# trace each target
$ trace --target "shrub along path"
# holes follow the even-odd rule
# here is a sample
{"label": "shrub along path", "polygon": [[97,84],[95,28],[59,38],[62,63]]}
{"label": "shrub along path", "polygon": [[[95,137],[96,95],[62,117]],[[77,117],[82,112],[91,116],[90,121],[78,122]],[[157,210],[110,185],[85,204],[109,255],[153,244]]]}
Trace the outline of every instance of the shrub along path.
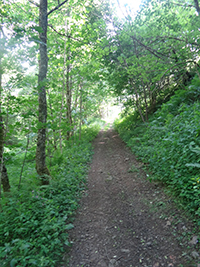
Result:
{"label": "shrub along path", "polygon": [[[67,262],[65,266],[75,267],[79,266],[90,267],[113,267],[117,266],[122,267],[159,267],[163,266],[170,267],[182,266],[187,267],[191,266],[200,267],[200,257],[198,237],[190,220],[185,216],[183,211],[177,208],[172,198],[164,193],[164,188],[159,184],[155,182],[151,183],[147,180],[147,176],[142,163],[137,161],[135,157],[122,141],[114,130],[111,129],[107,131],[101,131],[94,142],[94,155],[88,179],[88,188],[83,197],[74,222],[74,228],[70,233],[71,241],[73,241],[72,249],[65,256]],[[66,257],[70,257],[69,262]]]}

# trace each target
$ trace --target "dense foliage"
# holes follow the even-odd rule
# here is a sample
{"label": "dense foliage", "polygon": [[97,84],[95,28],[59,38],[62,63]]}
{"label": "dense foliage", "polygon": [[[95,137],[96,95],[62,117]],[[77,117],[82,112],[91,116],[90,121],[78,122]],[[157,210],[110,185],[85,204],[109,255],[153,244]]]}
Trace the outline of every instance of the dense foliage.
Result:
{"label": "dense foliage", "polygon": [[[96,135],[99,131],[100,124],[93,124],[83,131],[83,140],[72,145],[68,144],[62,154],[57,151],[53,157],[49,168],[52,174],[53,178],[49,186],[37,187],[37,175],[34,166],[33,157],[29,156],[29,163],[26,165],[25,172],[27,176],[20,191],[15,191],[1,202],[0,225],[0,266],[56,266],[57,262],[61,263],[61,259],[66,247],[70,245],[68,238],[68,230],[73,228],[72,219],[72,214],[78,206],[78,201],[82,193],[85,188],[85,184],[88,166],[92,153],[92,147],[90,142]],[[13,172],[9,174],[13,185],[16,181],[16,174],[20,173],[20,169],[23,159],[20,154],[15,161],[8,164],[8,168]]]}
{"label": "dense foliage", "polygon": [[200,111],[200,81],[196,75],[191,84],[183,90],[178,90],[170,100],[162,105],[154,114],[150,116],[148,124],[144,123],[137,119],[137,114],[127,116],[120,120],[116,121],[115,125],[121,136],[128,145],[141,160],[146,163],[152,172],[150,179],[155,179],[167,184],[173,193],[180,198],[185,207],[195,215],[200,226],[200,179],[199,175],[200,161],[199,157],[200,151],[200,130],[199,125]]}
{"label": "dense foliage", "polygon": [[161,103],[170,97],[180,87],[184,88],[190,80],[199,69],[199,16],[197,16],[197,11],[193,1],[174,1],[152,0],[150,1],[143,1],[141,8],[135,17],[128,13],[124,21],[119,21],[113,18],[113,28],[106,42],[105,55],[105,61],[109,74],[109,82],[116,93],[127,108],[127,110],[134,108],[138,111],[140,116],[143,121],[148,121],[148,116],[151,112],[156,110],[157,104]]}
{"label": "dense foliage", "polygon": [[106,44],[108,48],[105,52],[105,63],[107,67],[110,84],[125,107],[122,114],[122,120],[116,122],[116,128],[122,137],[134,151],[140,159],[147,163],[153,174],[152,179],[158,179],[169,186],[175,195],[181,197],[186,208],[196,215],[199,225],[200,205],[199,198],[200,194],[199,161],[200,144],[199,139],[199,100],[200,94],[199,87],[200,83],[199,64],[199,16],[200,12],[199,1],[179,1],[147,0],[142,2],[141,8],[134,18],[127,12],[126,19],[121,21],[113,19],[113,33],[110,34]]}
{"label": "dense foliage", "polygon": [[[1,1],[1,11],[0,38],[3,49],[0,50],[0,83],[1,101],[0,112],[3,123],[4,133],[0,139],[0,159],[2,159],[2,152],[5,146],[6,153],[11,148],[20,147],[22,140],[33,138],[34,134],[37,145],[35,153],[36,168],[42,184],[48,183],[51,175],[46,164],[46,151],[51,152],[58,149],[62,152],[64,140],[68,139],[78,132],[81,139],[81,126],[93,116],[101,117],[100,110],[103,102],[107,102],[104,96],[108,93],[108,88],[106,81],[102,81],[98,74],[102,64],[100,60],[96,60],[96,54],[101,42],[105,37],[106,25],[109,15],[109,6],[107,2],[93,1],[64,1],[60,2],[41,0],[39,5],[36,1]],[[26,150],[30,148],[29,139]],[[4,163],[0,160],[2,168]]]}
{"label": "dense foliage", "polygon": [[91,140],[96,136],[102,125],[99,121],[96,125],[94,119],[102,118],[105,111],[104,105],[110,100],[104,96],[108,94],[108,84],[100,75],[100,71],[103,67],[100,59],[96,56],[100,50],[100,43],[106,36],[106,24],[110,15],[110,9],[107,1],[48,1],[44,0],[36,1],[18,0],[20,1],[0,1],[0,148],[0,247],[0,266],[56,266],[57,262],[61,263],[62,255],[66,247],[70,245],[68,238],[68,230],[73,227],[71,217],[78,205],[78,201],[85,186],[88,164],[92,153]]}

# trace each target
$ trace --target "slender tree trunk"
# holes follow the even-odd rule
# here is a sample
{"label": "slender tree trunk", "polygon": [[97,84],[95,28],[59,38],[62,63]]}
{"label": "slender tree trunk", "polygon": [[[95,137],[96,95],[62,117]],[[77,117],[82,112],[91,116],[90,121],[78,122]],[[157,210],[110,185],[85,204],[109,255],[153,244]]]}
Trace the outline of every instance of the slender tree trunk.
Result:
{"label": "slender tree trunk", "polygon": [[[47,89],[48,99],[49,107],[51,116],[51,120],[54,125],[55,121],[53,118],[53,110],[52,106],[51,101],[50,91],[48,90]],[[53,126],[52,132],[53,130],[53,143],[52,141],[54,149],[55,150],[57,150],[57,144],[56,131],[54,127]]]}
{"label": "slender tree trunk", "polygon": [[60,112],[59,119],[59,139],[60,151],[62,155],[62,134],[61,125],[63,112],[64,98],[64,87],[63,85],[62,92],[62,99]]}
{"label": "slender tree trunk", "polygon": [[134,93],[134,94],[136,101],[135,100],[136,106],[137,108],[141,118],[144,123],[145,123],[145,119],[142,111],[141,105],[139,99],[139,95],[137,89],[136,85],[135,87],[132,80],[133,79],[128,79],[130,80],[131,88],[133,89]]}
{"label": "slender tree trunk", "polygon": [[47,0],[40,0],[39,17],[39,26],[41,27],[42,31],[39,36],[40,38],[40,47],[39,51],[40,55],[39,65],[38,86],[38,93],[39,111],[39,115],[38,119],[39,123],[38,136],[37,142],[36,157],[36,169],[39,176],[41,177],[43,185],[49,185],[49,179],[50,173],[46,165],[46,154],[45,149],[46,143],[45,145],[46,139],[46,128],[47,112],[46,91],[46,87],[45,89],[48,62],[47,51]]}
{"label": "slender tree trunk", "polygon": [[[67,67],[66,72],[67,70],[66,77],[66,100],[67,110],[66,115],[67,119],[67,123],[70,127],[70,129],[72,125],[71,105],[71,95],[72,97],[71,90],[71,85],[70,72],[71,68],[70,61],[71,57],[70,56],[70,47],[68,44],[67,53]],[[66,19],[65,30],[66,35],[70,34],[67,32],[69,31],[67,21]],[[71,135],[71,129],[70,130],[67,131],[67,139],[68,141]],[[69,11],[67,15],[68,17],[69,15]]]}
{"label": "slender tree trunk", "polygon": [[2,72],[1,61],[1,57],[0,60],[0,198],[1,196],[1,188],[2,180],[3,164],[3,154],[4,138],[4,133],[3,122],[1,112],[2,95]]}
{"label": "slender tree trunk", "polygon": [[200,14],[200,9],[198,0],[194,0],[195,5],[198,15]]}
{"label": "slender tree trunk", "polygon": [[5,138],[4,132],[4,128],[3,119],[1,113],[2,94],[2,74],[1,57],[0,59],[0,198],[1,196],[1,185],[2,183],[4,193],[5,192],[9,192],[10,190],[9,178],[8,177],[7,170],[4,163],[3,159],[4,143],[4,136]]}
{"label": "slender tree trunk", "polygon": [[[147,99],[146,88],[144,87],[146,87],[142,78],[141,78],[143,89],[144,96],[145,108],[145,112],[146,122],[148,122],[148,106]],[[142,77],[142,74],[141,75]]]}
{"label": "slender tree trunk", "polygon": [[[79,84],[77,84],[75,92],[74,91],[75,98],[72,109],[73,110],[77,111],[78,104],[79,90]],[[77,116],[74,116],[73,121],[73,133],[72,133],[74,137],[73,142],[76,143],[76,134],[73,134],[76,132],[78,123]]]}
{"label": "slender tree trunk", "polygon": [[4,163],[3,162],[3,166],[1,175],[2,175],[1,177],[2,181],[3,191],[4,193],[9,192],[10,192],[10,186],[8,177],[7,170]]}
{"label": "slender tree trunk", "polygon": [[[70,67],[68,64],[67,69],[66,86],[66,98],[67,110],[66,114],[67,120],[68,125],[71,127],[72,123],[71,106],[71,94],[70,77]],[[71,130],[68,130],[67,133],[67,139],[69,139],[71,135]],[[69,61],[69,56],[68,59]]]}
{"label": "slender tree trunk", "polygon": [[82,118],[82,87],[80,83],[80,103],[79,101],[80,108],[80,112],[79,110],[80,114],[80,118],[78,119],[80,119],[79,124],[79,140],[81,140],[81,132]]}
{"label": "slender tree trunk", "polygon": [[140,115],[141,118],[144,123],[145,123],[145,119],[143,115],[141,106],[139,102],[139,98],[138,93],[136,87],[133,87],[135,92],[136,100],[136,106]]}
{"label": "slender tree trunk", "polygon": [[[10,192],[10,185],[8,176],[6,167],[5,166],[3,159],[4,142],[4,128],[2,118],[2,116],[0,116],[0,198],[1,196],[1,184],[3,187],[3,192]],[[0,111],[1,113],[1,109]]]}
{"label": "slender tree trunk", "polygon": [[62,152],[62,136],[61,123],[63,114],[64,100],[66,88],[66,58],[67,41],[67,18],[65,21],[65,35],[64,50],[63,61],[64,59],[63,70],[63,78],[62,95],[62,99],[60,112],[59,121],[59,138],[60,148],[61,154]]}
{"label": "slender tree trunk", "polygon": [[21,185],[22,177],[25,164],[28,150],[29,146],[30,138],[29,134],[30,136],[30,121],[29,123],[29,131],[27,135],[27,141],[25,153],[22,166],[20,174],[19,182],[18,187],[18,191],[20,189]]}

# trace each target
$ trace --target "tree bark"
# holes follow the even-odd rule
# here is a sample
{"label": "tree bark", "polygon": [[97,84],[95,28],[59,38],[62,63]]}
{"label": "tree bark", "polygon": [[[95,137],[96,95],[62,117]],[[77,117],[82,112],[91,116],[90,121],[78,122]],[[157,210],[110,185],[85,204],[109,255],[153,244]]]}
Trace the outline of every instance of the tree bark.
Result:
{"label": "tree bark", "polygon": [[[0,188],[2,183],[3,188],[3,192],[10,192],[10,185],[8,176],[6,167],[5,166],[3,159],[4,142],[4,129],[3,125],[2,116],[0,116],[0,176],[1,176],[0,186]],[[1,109],[0,111],[1,113]]]}
{"label": "tree bark", "polygon": [[8,176],[6,167],[5,166],[4,161],[3,163],[1,177],[2,181],[3,191],[4,193],[9,192],[10,192],[10,187],[11,189]]}
{"label": "tree bark", "polygon": [[2,100],[1,102],[2,96],[2,74],[1,57],[0,59],[0,197],[1,195],[1,185],[2,183],[4,193],[5,192],[9,192],[10,190],[10,185],[8,176],[6,167],[5,166],[3,159],[4,141],[4,136],[5,138],[4,132],[4,128],[3,119],[1,113],[1,106]]}
{"label": "tree bark", "polygon": [[198,0],[194,0],[195,5],[198,15],[200,14],[200,9]]}
{"label": "tree bark", "polygon": [[79,140],[81,140],[81,132],[82,118],[82,85],[81,84],[79,85],[80,91],[80,101],[79,99],[80,103],[79,102],[80,107],[78,108],[80,108],[79,113],[80,111],[79,125]]}
{"label": "tree bark", "polygon": [[[72,86],[70,74],[71,69],[70,58],[71,60],[70,53],[70,48],[69,44],[67,48],[66,46],[67,57],[66,79],[66,102],[67,108],[66,113],[67,123],[70,128],[70,130],[67,131],[67,140],[69,140],[71,136],[71,129],[72,122],[71,105],[71,99],[72,95],[71,90],[71,84]],[[68,35],[68,25],[67,20],[66,18],[65,27],[65,33],[67,37]],[[69,15],[69,11],[67,14],[67,18]]]}
{"label": "tree bark", "polygon": [[39,108],[38,113],[39,113],[38,117],[39,125],[37,142],[36,157],[36,168],[37,172],[41,179],[43,185],[48,185],[49,181],[50,173],[46,165],[46,154],[45,150],[46,144],[46,128],[47,112],[46,89],[46,81],[48,61],[47,52],[47,0],[40,0],[39,17],[39,25],[43,31],[39,34],[40,42],[39,52],[40,54],[39,66],[38,85],[38,96]]}
{"label": "tree bark", "polygon": [[[47,90],[48,100],[51,117],[51,120],[54,125],[55,121],[53,117],[54,113],[53,115],[53,110],[51,102],[51,97],[50,92],[51,91]],[[53,126],[52,132],[53,130],[53,139],[52,143],[54,150],[57,150],[57,144],[56,131],[54,127]]]}
{"label": "tree bark", "polygon": [[69,73],[70,71],[70,66],[67,66],[67,70],[66,85],[66,99],[67,109],[66,113],[67,121],[68,126],[69,124],[70,130],[67,131],[67,139],[68,141],[71,135],[71,127],[72,123],[71,106],[71,94],[70,77]]}

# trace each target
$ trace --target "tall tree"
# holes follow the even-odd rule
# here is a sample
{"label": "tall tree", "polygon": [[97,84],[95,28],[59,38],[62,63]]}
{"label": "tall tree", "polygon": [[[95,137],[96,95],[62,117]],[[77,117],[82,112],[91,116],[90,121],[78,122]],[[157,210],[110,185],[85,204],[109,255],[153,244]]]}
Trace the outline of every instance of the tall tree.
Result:
{"label": "tall tree", "polygon": [[2,106],[1,108],[2,102],[2,76],[3,72],[2,65],[2,57],[4,45],[4,36],[2,27],[0,24],[0,35],[1,45],[0,58],[0,195],[1,193],[1,185],[2,183],[4,193],[5,192],[9,192],[10,190],[10,185],[6,167],[4,163],[3,157],[4,145],[5,134],[4,133],[4,128],[2,112]]}
{"label": "tall tree", "polygon": [[66,0],[59,4],[49,12],[47,10],[47,0],[40,0],[39,11],[39,26],[41,30],[39,34],[40,41],[39,50],[40,59],[39,60],[38,88],[38,99],[39,105],[38,114],[39,112],[38,119],[39,125],[38,134],[36,154],[36,169],[39,176],[41,177],[43,185],[49,185],[49,179],[50,173],[46,165],[46,153],[45,149],[46,145],[46,137],[47,105],[46,95],[47,73],[48,64],[47,47],[47,37],[48,15],[49,15],[60,7],[69,0]]}
{"label": "tall tree", "polygon": [[39,108],[38,112],[39,112],[38,118],[39,124],[37,144],[36,155],[36,169],[39,176],[42,178],[42,185],[49,184],[49,179],[50,173],[46,165],[46,153],[45,149],[46,143],[46,127],[47,113],[46,90],[46,83],[47,83],[46,79],[48,62],[47,49],[47,0],[40,0],[39,13],[39,25],[41,29],[39,36],[40,40],[40,46],[39,50],[40,56],[39,63],[38,86],[38,96]]}

